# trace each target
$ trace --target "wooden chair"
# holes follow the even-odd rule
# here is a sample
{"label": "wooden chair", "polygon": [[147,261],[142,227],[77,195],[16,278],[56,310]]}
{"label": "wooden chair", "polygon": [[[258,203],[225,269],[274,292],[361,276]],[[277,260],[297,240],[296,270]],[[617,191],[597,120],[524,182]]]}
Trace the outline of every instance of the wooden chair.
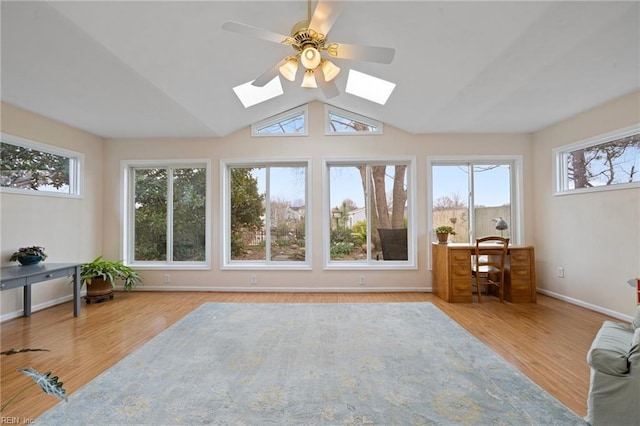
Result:
{"label": "wooden chair", "polygon": [[482,286],[486,285],[488,294],[490,286],[497,286],[500,302],[503,302],[504,294],[505,266],[509,239],[496,236],[488,236],[490,237],[479,238],[476,240],[475,253],[472,259],[472,274],[474,278],[474,286],[477,287],[478,302],[481,303]]}

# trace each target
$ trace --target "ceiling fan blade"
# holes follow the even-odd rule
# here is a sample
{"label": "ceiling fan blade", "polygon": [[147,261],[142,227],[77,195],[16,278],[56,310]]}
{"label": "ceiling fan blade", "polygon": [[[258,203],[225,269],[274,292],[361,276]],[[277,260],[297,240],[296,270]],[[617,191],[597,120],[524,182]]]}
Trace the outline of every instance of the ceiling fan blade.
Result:
{"label": "ceiling fan blade", "polygon": [[279,67],[283,65],[287,61],[284,59],[279,62],[274,66],[255,79],[252,83],[253,86],[259,87],[263,87],[279,74]]}
{"label": "ceiling fan blade", "polygon": [[367,46],[342,43],[332,43],[326,50],[329,55],[337,58],[379,63],[390,64],[394,58],[395,52],[395,48],[379,47]]}
{"label": "ceiling fan blade", "polygon": [[327,82],[321,67],[317,67],[315,73],[317,76],[316,81],[318,86],[323,92],[326,98],[329,99],[339,95],[340,93],[335,82],[335,78]]}
{"label": "ceiling fan blade", "polygon": [[232,32],[249,35],[257,38],[278,43],[283,43],[291,37],[280,34],[264,29],[252,26],[234,21],[226,21],[222,26],[223,29]]}
{"label": "ceiling fan blade", "polygon": [[326,36],[340,14],[340,4],[336,2],[328,2],[321,0],[319,0],[309,24],[309,28]]}

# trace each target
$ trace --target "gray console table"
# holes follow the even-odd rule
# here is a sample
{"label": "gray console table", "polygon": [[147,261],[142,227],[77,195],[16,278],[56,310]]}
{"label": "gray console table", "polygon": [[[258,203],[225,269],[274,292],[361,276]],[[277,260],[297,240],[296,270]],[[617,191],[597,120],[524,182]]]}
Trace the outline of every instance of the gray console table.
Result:
{"label": "gray console table", "polygon": [[65,277],[74,276],[73,284],[74,316],[79,316],[80,310],[80,263],[46,263],[42,262],[36,265],[22,266],[18,265],[3,267],[0,270],[0,290],[4,291],[8,289],[23,287],[23,308],[24,316],[27,317],[31,315],[31,285],[48,280]]}

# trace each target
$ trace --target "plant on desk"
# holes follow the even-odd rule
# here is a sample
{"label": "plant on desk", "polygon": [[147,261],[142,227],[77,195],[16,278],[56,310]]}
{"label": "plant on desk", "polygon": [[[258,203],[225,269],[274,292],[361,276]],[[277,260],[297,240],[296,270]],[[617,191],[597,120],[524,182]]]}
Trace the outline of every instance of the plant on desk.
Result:
{"label": "plant on desk", "polygon": [[447,243],[449,235],[449,234],[454,235],[456,235],[456,233],[453,228],[454,227],[448,226],[440,226],[435,229],[435,230],[439,243],[443,243],[441,244]]}
{"label": "plant on desk", "polygon": [[47,254],[44,252],[45,248],[40,246],[32,246],[28,247],[23,247],[18,250],[11,255],[10,261],[17,261],[23,265],[30,265],[40,263],[38,262],[43,261],[47,258]]}

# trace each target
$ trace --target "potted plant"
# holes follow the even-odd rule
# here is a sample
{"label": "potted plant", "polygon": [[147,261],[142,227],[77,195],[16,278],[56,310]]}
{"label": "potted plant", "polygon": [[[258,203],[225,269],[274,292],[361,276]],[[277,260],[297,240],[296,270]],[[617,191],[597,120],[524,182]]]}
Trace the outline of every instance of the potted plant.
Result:
{"label": "potted plant", "polygon": [[456,235],[456,233],[453,228],[454,227],[448,226],[440,226],[435,229],[435,230],[439,243],[444,244],[446,244],[448,241],[449,234],[454,235]]}
{"label": "potted plant", "polygon": [[44,261],[47,257],[44,247],[38,246],[32,246],[28,247],[24,247],[13,253],[10,258],[10,261],[17,261],[23,265],[31,265],[39,263],[40,261]]}
{"label": "potted plant", "polygon": [[92,300],[103,301],[106,297],[113,298],[113,290],[116,281],[123,280],[125,291],[130,291],[139,283],[143,281],[135,270],[128,266],[124,265],[122,260],[118,261],[108,261],[99,256],[91,262],[82,264],[80,277],[81,285],[87,284],[87,294],[85,298],[88,304]]}

